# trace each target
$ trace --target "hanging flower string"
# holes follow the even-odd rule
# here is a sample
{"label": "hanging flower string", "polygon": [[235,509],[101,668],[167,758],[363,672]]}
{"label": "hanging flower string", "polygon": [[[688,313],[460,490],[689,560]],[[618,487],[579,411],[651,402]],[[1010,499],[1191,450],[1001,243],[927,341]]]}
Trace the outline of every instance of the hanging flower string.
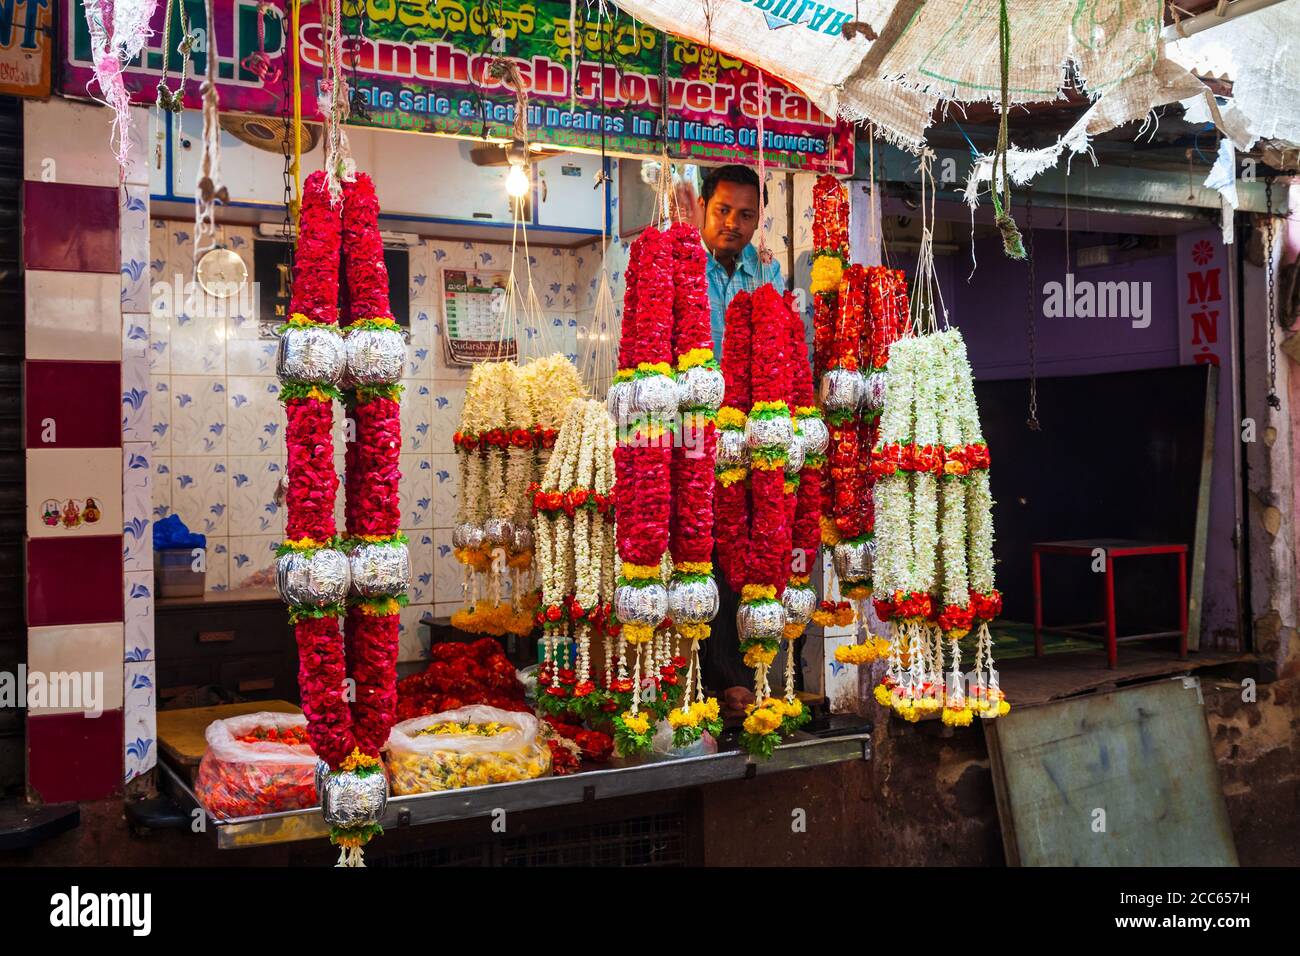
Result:
{"label": "hanging flower string", "polygon": [[[802,635],[818,606],[816,594],[811,585],[811,576],[820,559],[821,535],[820,521],[823,475],[827,461],[829,434],[820,410],[815,403],[813,388],[812,369],[809,363],[803,321],[787,300],[789,320],[790,353],[793,366],[792,385],[794,425],[797,440],[791,449],[796,453],[787,462],[787,484],[793,483],[797,501],[792,518],[792,551],[790,577],[782,600],[786,613],[785,637],[792,642]],[[793,652],[787,658],[787,696],[792,695],[793,657]]]}
{"label": "hanging flower string", "polygon": [[[617,693],[631,689],[627,708],[614,717],[616,745],[624,755],[650,748],[658,719],[667,718],[677,747],[721,730],[718,702],[704,698],[698,659],[698,641],[706,639],[719,602],[712,566],[712,475],[723,381],[711,348],[704,252],[695,228],[679,223],[663,231],[651,226],[633,244],[629,261],[618,369],[607,399],[617,423],[616,473],[617,543],[620,571],[615,597],[620,668],[610,687]],[[633,663],[630,678],[622,662],[629,652]],[[683,638],[691,644],[685,653],[677,646]]]}
{"label": "hanging flower string", "polygon": [[[876,570],[875,612],[892,628],[887,670],[875,693],[876,700],[910,722],[938,714],[947,725],[966,726],[975,715],[991,719],[1009,711],[992,658],[992,641],[988,625],[1001,611],[1001,598],[993,583],[992,528],[987,449],[983,441],[965,347],[957,329],[904,338],[892,346],[880,442],[873,452],[873,470],[878,476],[878,558]],[[975,633],[974,683],[962,672],[960,639]],[[945,640],[952,669],[945,673]]]}
{"label": "hanging flower string", "polygon": [[712,350],[706,271],[706,254],[695,227],[678,222],[665,231],[673,249],[674,308],[673,349],[679,398],[681,439],[673,449],[672,475],[673,509],[669,540],[673,571],[668,593],[669,612],[675,632],[690,644],[684,654],[688,667],[681,705],[668,713],[675,744],[680,747],[696,742],[706,730],[715,736],[722,730],[717,700],[704,698],[698,643],[710,636],[710,623],[719,608],[719,593],[713,575],[713,503],[718,411],[723,397],[724,381]]}
{"label": "hanging flower string", "polygon": [[[612,628],[613,594],[613,425],[602,402],[577,400],[571,403],[543,478],[533,497],[537,556],[542,588],[537,622],[542,628],[546,649],[539,675],[538,710],[550,716],[592,720],[611,710],[609,645],[615,632]],[[607,654],[603,675],[592,673],[591,642],[597,635],[603,636]],[[573,656],[567,650],[571,638],[577,644]]]}
{"label": "hanging flower string", "polygon": [[615,538],[621,565],[615,595],[615,608],[620,628],[618,658],[625,658],[624,646],[632,656],[631,699],[628,709],[614,717],[615,740],[620,753],[628,754],[650,748],[654,730],[653,711],[643,714],[641,704],[654,670],[643,667],[657,630],[668,615],[668,595],[663,580],[663,564],[670,536],[673,435],[664,422],[676,410],[677,393],[672,374],[673,242],[653,226],[635,240],[629,264],[619,364],[609,396],[618,431],[615,496],[618,519]]}
{"label": "hanging flower string", "polygon": [[[390,315],[378,224],[378,205],[368,176],[346,185],[341,206],[332,205],[324,172],[316,172],[305,183],[289,322],[283,328],[277,365],[287,420],[286,538],[276,567],[280,593],[289,605],[298,646],[300,691],[313,748],[326,767],[317,779],[332,841],[341,847],[340,865],[362,866],[361,848],[378,832],[388,789],[379,757],[394,719],[399,607],[405,602],[410,560],[401,533],[397,467],[400,444],[398,393],[406,347]],[[344,381],[357,428],[346,452],[345,540],[338,540],[334,517],[338,478],[333,469],[332,404]],[[351,322],[346,338],[337,331],[340,255],[346,263]],[[337,626],[346,604],[346,641]]]}
{"label": "hanging flower string", "polygon": [[395,720],[400,608],[407,603],[410,563],[405,536],[400,531],[399,481],[401,376],[405,360],[405,342],[391,313],[387,273],[379,227],[379,205],[371,177],[362,173],[344,187],[343,240],[350,320],[344,339],[347,362],[345,399],[354,427],[345,451],[345,539],[342,546],[348,554],[352,583],[345,626],[349,671],[356,687],[352,712],[358,764],[378,768],[379,753]]}
{"label": "hanging flower string", "polygon": [[837,301],[842,272],[848,262],[848,219],[849,203],[846,189],[835,177],[825,174],[818,178],[813,189],[813,259],[810,288],[813,299],[814,352],[814,376],[818,379],[829,365],[834,338],[834,324],[838,310]]}
{"label": "hanging flower string", "polygon": [[[782,600],[790,577],[795,483],[786,479],[786,467],[793,455],[803,457],[803,448],[796,436],[790,406],[795,402],[792,321],[786,300],[768,283],[749,295],[739,293],[727,310],[722,362],[727,404],[719,414],[719,423],[743,440],[734,455],[718,456],[714,533],[722,569],[732,589],[741,595],[736,624],[746,665],[754,668],[756,704],[749,706],[741,737],[742,747],[759,756],[770,756],[782,733],[791,733],[809,717],[791,689],[787,701],[771,697],[768,671],[786,631],[787,613]],[[746,454],[748,458],[748,487],[744,484]]]}
{"label": "hanging flower string", "polygon": [[[464,606],[452,614],[452,627],[471,633],[526,636],[531,632],[538,599],[533,566],[534,541],[530,527],[534,491],[557,439],[560,421],[571,401],[583,392],[576,368],[562,355],[539,356],[521,367],[509,362],[485,362],[475,366],[468,384],[460,426],[452,438],[458,461],[458,510],[452,536],[453,555],[465,566],[462,593]],[[494,553],[505,560],[493,561]]]}

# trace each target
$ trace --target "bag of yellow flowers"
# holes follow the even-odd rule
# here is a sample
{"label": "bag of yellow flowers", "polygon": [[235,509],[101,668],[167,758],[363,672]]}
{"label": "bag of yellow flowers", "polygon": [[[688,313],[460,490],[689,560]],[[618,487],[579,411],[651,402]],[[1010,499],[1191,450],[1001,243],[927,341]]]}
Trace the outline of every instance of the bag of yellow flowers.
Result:
{"label": "bag of yellow flowers", "polygon": [[386,749],[392,791],[396,796],[523,780],[542,776],[550,772],[551,752],[540,736],[538,719],[531,714],[507,711],[482,705],[475,705],[403,721],[393,727]]}

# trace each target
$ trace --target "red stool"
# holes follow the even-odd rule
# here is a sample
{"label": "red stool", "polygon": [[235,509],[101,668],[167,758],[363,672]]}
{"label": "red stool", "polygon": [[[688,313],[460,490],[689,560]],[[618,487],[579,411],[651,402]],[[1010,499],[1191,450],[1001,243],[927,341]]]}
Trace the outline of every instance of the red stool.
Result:
{"label": "red stool", "polygon": [[[1146,542],[1123,539],[1082,539],[1073,541],[1040,542],[1031,544],[1034,606],[1035,656],[1043,656],[1042,632],[1062,633],[1094,640],[1099,638],[1086,629],[1103,628],[1109,668],[1117,667],[1117,643],[1177,636],[1180,659],[1187,659],[1187,593],[1186,570],[1187,546],[1183,544]],[[1117,637],[1114,589],[1114,561],[1122,557],[1158,555],[1173,554],[1178,555],[1179,629]],[[1041,557],[1045,554],[1065,555],[1094,558],[1100,549],[1104,557],[1105,621],[1063,626],[1043,627]]]}

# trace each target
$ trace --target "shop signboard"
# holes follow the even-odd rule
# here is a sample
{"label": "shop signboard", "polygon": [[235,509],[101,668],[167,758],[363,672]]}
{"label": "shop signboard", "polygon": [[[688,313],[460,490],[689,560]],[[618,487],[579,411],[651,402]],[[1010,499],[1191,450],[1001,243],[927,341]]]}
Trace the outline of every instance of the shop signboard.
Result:
{"label": "shop signboard", "polygon": [[1234,646],[1238,631],[1238,549],[1236,543],[1236,516],[1240,498],[1235,476],[1239,475],[1242,440],[1254,440],[1253,424],[1243,423],[1238,411],[1238,387],[1234,360],[1236,324],[1232,295],[1236,276],[1219,228],[1213,227],[1179,234],[1176,241],[1176,267],[1178,282],[1179,338],[1180,365],[1209,364],[1219,368],[1217,404],[1206,551],[1205,582],[1200,640],[1209,646]]}
{"label": "shop signboard", "polygon": [[[659,32],[610,6],[603,22],[582,3],[573,8],[563,0],[343,0],[347,74],[364,99],[364,115],[354,115],[351,122],[390,129],[507,139],[512,136],[516,97],[488,68],[498,55],[509,57],[517,67],[527,92],[529,137],[540,143],[629,155],[657,155],[665,148],[675,157],[700,162],[758,162],[761,112],[764,162],[772,167],[844,174],[853,171],[853,126],[822,113],[802,93],[751,65],[688,40]],[[275,116],[285,114],[283,71],[291,68],[280,20],[274,10],[261,17],[256,0],[214,0],[219,103],[222,110]],[[84,96],[92,76],[89,36],[78,0],[62,0],[61,52],[63,93]],[[303,116],[315,120],[325,41],[317,5],[302,7],[300,28]],[[133,103],[152,104],[163,69],[163,2],[152,17],[153,37],[123,75]],[[203,0],[181,1],[199,38],[185,85],[185,106],[197,109],[209,42]],[[169,85],[176,86],[184,66],[173,35]]]}
{"label": "shop signboard", "polygon": [[49,96],[51,86],[51,13],[49,0],[0,0],[0,95],[43,97]]}

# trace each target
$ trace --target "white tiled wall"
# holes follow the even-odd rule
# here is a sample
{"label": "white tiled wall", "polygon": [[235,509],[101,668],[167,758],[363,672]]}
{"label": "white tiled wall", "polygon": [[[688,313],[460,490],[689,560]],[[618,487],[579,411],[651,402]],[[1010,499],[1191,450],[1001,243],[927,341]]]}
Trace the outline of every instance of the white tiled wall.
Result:
{"label": "white tiled wall", "polygon": [[[275,548],[282,538],[284,514],[273,498],[285,462],[284,417],[275,370],[276,341],[259,339],[256,317],[239,313],[223,318],[168,314],[160,308],[151,316],[148,386],[152,512],[156,518],[176,512],[191,529],[208,536],[207,584],[210,591],[270,585]],[[447,366],[441,352],[441,307],[437,292],[441,268],[509,269],[511,249],[506,245],[427,239],[410,250],[410,342],[402,403],[401,497],[404,529],[411,541],[413,572],[411,605],[403,615],[402,660],[423,656],[416,624],[424,615],[448,617],[460,602],[460,570],[451,553],[450,534],[456,510],[456,470],[451,438],[459,423],[468,371]],[[530,273],[547,323],[524,330],[520,346],[525,358],[553,343],[573,357],[578,313],[578,274],[588,263],[585,251],[533,246],[526,266],[522,250],[516,259],[517,279],[524,286]],[[152,283],[187,283],[192,275],[192,226],[186,222],[155,219],[152,223],[149,271]],[[253,227],[226,226],[223,241],[243,257],[252,276]],[[336,413],[336,467],[342,472],[342,413]]]}
{"label": "white tiled wall", "polygon": [[[224,319],[154,311],[147,334],[149,369],[147,394],[154,517],[177,513],[192,530],[208,535],[207,582],[212,591],[271,584],[270,570],[285,516],[272,498],[284,463],[284,416],[274,369],[276,341],[259,339],[256,317],[237,311]],[[442,358],[439,282],[441,268],[509,269],[509,245],[426,238],[410,250],[410,341],[403,394],[401,480],[403,527],[411,542],[413,569],[410,607],[403,616],[402,660],[421,656],[415,624],[424,615],[446,617],[460,605],[461,572],[451,552],[450,535],[456,508],[456,467],[450,439],[459,422],[469,370],[449,367]],[[526,289],[529,273],[545,322],[524,328],[520,343],[523,357],[559,348],[581,365],[576,332],[591,325],[602,266],[599,241],[578,248],[534,247],[515,256],[517,282]],[[148,271],[151,283],[185,284],[193,277],[193,228],[189,222],[155,219],[151,225]],[[764,222],[768,246],[786,265],[786,176],[769,172],[770,202]],[[629,242],[614,237],[605,256],[617,315],[621,315],[623,274]],[[223,241],[244,258],[251,277],[254,227],[229,225],[225,227]],[[337,468],[342,471],[342,414],[337,414]]]}

